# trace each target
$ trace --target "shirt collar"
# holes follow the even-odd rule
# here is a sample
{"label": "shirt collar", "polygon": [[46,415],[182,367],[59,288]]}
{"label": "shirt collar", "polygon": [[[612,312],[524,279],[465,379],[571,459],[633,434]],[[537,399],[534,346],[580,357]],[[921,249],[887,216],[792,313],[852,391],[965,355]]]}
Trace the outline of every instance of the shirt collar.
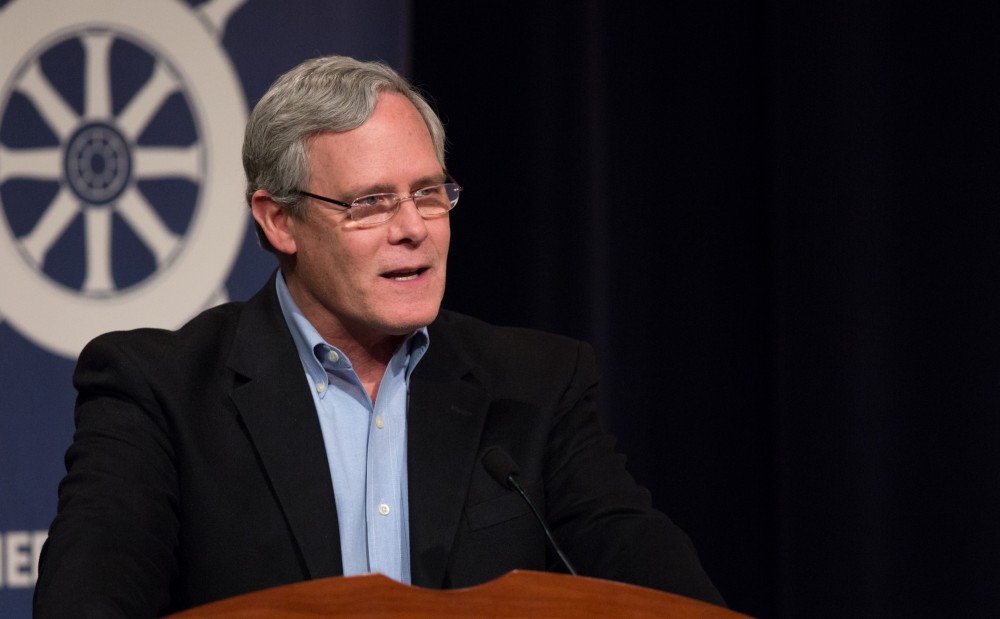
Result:
{"label": "shirt collar", "polygon": [[[304,315],[292,298],[280,269],[276,277],[276,290],[282,314],[291,334],[304,369],[315,384],[326,383],[326,371],[353,371],[350,361],[340,349],[326,342]],[[429,335],[427,327],[421,327],[409,336],[394,356],[394,360],[403,353],[406,365],[405,378],[408,381],[413,371],[429,347]]]}

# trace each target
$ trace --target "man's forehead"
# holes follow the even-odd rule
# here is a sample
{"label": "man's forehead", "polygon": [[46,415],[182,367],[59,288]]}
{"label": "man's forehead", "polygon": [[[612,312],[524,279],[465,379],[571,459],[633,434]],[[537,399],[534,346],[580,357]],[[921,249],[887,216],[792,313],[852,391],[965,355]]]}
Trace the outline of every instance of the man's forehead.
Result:
{"label": "man's forehead", "polygon": [[324,140],[318,140],[311,148],[309,167],[310,181],[319,180],[326,187],[341,193],[343,198],[374,193],[396,193],[405,192],[445,182],[447,175],[437,158],[431,154],[409,158],[385,157],[380,153],[353,158],[342,152],[329,152],[337,148],[336,144],[323,144]]}

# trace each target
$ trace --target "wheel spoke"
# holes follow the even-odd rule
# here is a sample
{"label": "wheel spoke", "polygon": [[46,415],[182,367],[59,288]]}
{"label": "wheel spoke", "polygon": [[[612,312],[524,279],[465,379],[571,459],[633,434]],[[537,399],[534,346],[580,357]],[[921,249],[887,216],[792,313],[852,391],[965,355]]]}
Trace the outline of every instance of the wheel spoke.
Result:
{"label": "wheel spoke", "polygon": [[111,258],[111,244],[112,212],[110,208],[104,207],[84,207],[86,261],[86,273],[82,288],[84,292],[90,293],[99,292],[112,292],[115,288],[112,275]]}
{"label": "wheel spoke", "polygon": [[135,152],[133,173],[139,179],[164,178],[185,178],[193,181],[199,179],[199,149],[197,144],[189,147],[138,147]]}
{"label": "wheel spoke", "polygon": [[68,189],[62,188],[31,231],[20,239],[21,245],[38,265],[42,265],[49,250],[57,241],[79,212],[79,203]]}
{"label": "wheel spoke", "polygon": [[47,124],[61,141],[67,139],[78,123],[78,115],[55,88],[41,70],[40,65],[37,60],[30,64],[16,89],[30,100]]}
{"label": "wheel spoke", "polygon": [[133,189],[129,189],[121,197],[117,205],[117,211],[131,227],[154,255],[158,266],[163,263],[177,245],[179,241],[178,237],[165,226],[156,212],[139,192]]}
{"label": "wheel spoke", "polygon": [[134,142],[149,123],[169,95],[179,90],[175,80],[161,63],[157,62],[153,73],[149,79],[135,95],[118,117],[117,126],[122,131],[126,138]]}
{"label": "wheel spoke", "polygon": [[110,51],[113,38],[109,33],[92,33],[82,37],[82,42],[86,59],[84,116],[90,119],[110,119],[111,115],[110,64]]}
{"label": "wheel spoke", "polygon": [[56,181],[62,177],[62,155],[59,148],[13,149],[8,149],[0,145],[0,184],[12,178],[46,180]]}
{"label": "wheel spoke", "polygon": [[222,39],[229,17],[247,1],[245,0],[211,0],[201,5],[197,10],[204,16],[216,31],[219,39]]}

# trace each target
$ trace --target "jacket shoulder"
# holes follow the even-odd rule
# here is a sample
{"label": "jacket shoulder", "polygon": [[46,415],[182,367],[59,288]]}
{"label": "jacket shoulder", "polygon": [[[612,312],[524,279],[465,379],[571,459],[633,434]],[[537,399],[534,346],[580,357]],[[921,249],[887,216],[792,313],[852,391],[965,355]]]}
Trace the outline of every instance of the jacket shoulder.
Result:
{"label": "jacket shoulder", "polygon": [[465,349],[475,351],[488,351],[505,350],[511,352],[522,352],[546,350],[558,351],[564,353],[572,352],[588,344],[566,336],[524,327],[499,326],[471,316],[448,310],[442,310],[432,327],[460,342]]}
{"label": "jacket shoulder", "polygon": [[169,362],[178,360],[176,353],[183,352],[187,355],[220,351],[226,349],[234,334],[245,302],[230,302],[205,310],[177,329],[145,328],[110,332],[97,336],[86,345],[79,358],[84,359],[101,350],[116,350],[152,361],[160,357]]}
{"label": "jacket shoulder", "polygon": [[576,376],[595,380],[597,371],[593,349],[587,343],[565,336],[529,328],[500,326],[456,312],[442,310],[431,329],[431,354],[441,343],[454,350],[495,387],[517,390],[536,384],[564,384]]}

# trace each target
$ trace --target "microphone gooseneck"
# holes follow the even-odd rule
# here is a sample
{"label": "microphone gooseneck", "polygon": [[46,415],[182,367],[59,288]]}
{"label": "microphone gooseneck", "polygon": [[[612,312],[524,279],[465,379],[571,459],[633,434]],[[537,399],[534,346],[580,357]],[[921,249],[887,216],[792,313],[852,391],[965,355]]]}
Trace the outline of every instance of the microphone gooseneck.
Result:
{"label": "microphone gooseneck", "polygon": [[572,575],[578,575],[575,569],[556,542],[552,533],[534,503],[519,483],[518,477],[520,470],[518,466],[506,451],[498,446],[492,446],[485,451],[482,457],[482,463],[487,472],[503,487],[517,491],[530,508],[543,530],[550,543],[565,566]]}

